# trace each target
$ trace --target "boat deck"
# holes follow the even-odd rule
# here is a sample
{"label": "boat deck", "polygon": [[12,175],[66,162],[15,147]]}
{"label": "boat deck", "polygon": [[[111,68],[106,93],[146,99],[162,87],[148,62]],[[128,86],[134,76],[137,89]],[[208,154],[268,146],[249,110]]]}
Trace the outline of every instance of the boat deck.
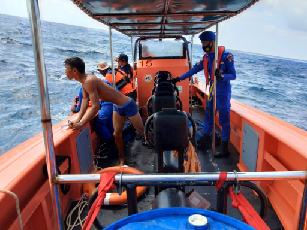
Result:
{"label": "boat deck", "polygon": [[[153,173],[154,171],[155,154],[154,150],[142,145],[141,140],[135,140],[127,145],[127,165],[138,168],[146,173]],[[198,149],[197,150],[198,156],[201,162],[202,171],[206,172],[227,171],[239,170],[236,166],[238,159],[238,153],[230,146],[231,155],[227,158],[216,159],[212,160],[209,152],[204,152]],[[128,211],[126,205],[113,207],[111,206],[104,206],[98,217],[100,223],[103,223],[103,226],[107,226],[115,221],[127,216]],[[210,210],[216,210],[216,204],[217,194],[215,186],[196,186],[194,187],[186,187],[186,192],[187,192],[193,189],[203,196],[206,200],[210,202]],[[154,199],[154,187],[150,187],[144,196],[140,198],[138,204],[138,212],[140,212],[152,209],[152,202]],[[271,229],[282,229],[282,226],[277,217],[270,204],[269,206],[265,220],[268,225]],[[255,208],[258,211],[260,205],[258,199],[252,191],[242,187],[241,190]],[[197,107],[193,109],[192,117],[196,121],[203,121],[203,109]],[[232,208],[230,199],[228,199],[228,215],[241,220],[241,215],[236,209]],[[110,165],[116,165],[117,161],[113,161]]]}

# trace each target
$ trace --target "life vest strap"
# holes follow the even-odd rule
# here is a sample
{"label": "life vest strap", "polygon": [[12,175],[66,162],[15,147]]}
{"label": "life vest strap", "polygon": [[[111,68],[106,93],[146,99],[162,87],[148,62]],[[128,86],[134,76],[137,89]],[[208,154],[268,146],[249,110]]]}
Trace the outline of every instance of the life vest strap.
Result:
{"label": "life vest strap", "polygon": [[[205,55],[203,57],[203,63],[204,73],[206,80],[206,85],[210,84],[209,83],[209,80],[214,80],[214,74],[212,70],[211,72],[211,76],[209,76],[208,63],[209,59],[208,61],[208,57],[209,56]],[[225,51],[225,47],[223,46],[219,46],[218,49],[218,58],[217,63],[218,63],[217,67],[219,68],[222,60],[222,56]],[[214,65],[214,62],[212,62],[212,65]]]}

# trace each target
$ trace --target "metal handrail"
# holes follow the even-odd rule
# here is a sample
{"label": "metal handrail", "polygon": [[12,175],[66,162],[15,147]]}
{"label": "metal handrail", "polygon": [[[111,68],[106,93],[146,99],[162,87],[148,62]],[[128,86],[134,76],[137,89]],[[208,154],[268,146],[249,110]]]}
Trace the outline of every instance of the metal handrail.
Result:
{"label": "metal handrail", "polygon": [[[120,182],[124,185],[128,184],[143,185],[160,185],[164,183],[182,184],[186,184],[190,185],[202,183],[210,181],[214,182],[215,181],[219,180],[220,172],[204,172],[200,173],[192,173],[186,174],[182,173],[178,174],[143,174],[139,175],[127,174],[123,175],[117,174],[115,177],[115,181],[116,183]],[[259,181],[278,180],[282,180],[286,179],[291,180],[303,179],[307,179],[307,171],[270,171],[268,172],[227,172],[227,177],[226,181],[233,181],[237,179],[239,181]],[[74,174],[66,175],[57,175],[56,182],[60,184],[71,183],[99,183],[101,174]]]}
{"label": "metal handrail", "polygon": [[46,152],[46,160],[49,182],[51,194],[52,204],[52,209],[55,210],[56,224],[56,229],[63,229],[62,223],[63,223],[62,219],[60,202],[58,185],[54,183],[56,179],[57,173],[55,155],[53,138],[49,98],[47,82],[47,78],[42,45],[41,40],[41,32],[40,13],[39,9],[38,0],[27,0],[27,5],[28,11],[32,32],[32,38],[34,55],[36,71],[40,96],[41,120],[43,131],[45,148]]}
{"label": "metal handrail", "polygon": [[216,127],[215,123],[216,109],[216,83],[215,70],[219,67],[217,61],[218,63],[218,45],[219,39],[218,41],[219,35],[219,29],[218,25],[219,25],[217,22],[216,26],[216,30],[215,49],[215,55],[213,68],[211,73],[214,77],[213,88],[213,94],[212,101],[213,99],[212,118],[210,119],[213,119],[212,128],[212,143],[211,147],[212,149],[211,153],[212,161],[214,158],[215,153],[216,155],[216,150],[215,146],[216,140]]}
{"label": "metal handrail", "polygon": [[110,57],[111,61],[112,77],[114,90],[116,87],[116,82],[114,69],[113,54],[113,50],[112,35],[112,29],[109,25],[109,41]]}

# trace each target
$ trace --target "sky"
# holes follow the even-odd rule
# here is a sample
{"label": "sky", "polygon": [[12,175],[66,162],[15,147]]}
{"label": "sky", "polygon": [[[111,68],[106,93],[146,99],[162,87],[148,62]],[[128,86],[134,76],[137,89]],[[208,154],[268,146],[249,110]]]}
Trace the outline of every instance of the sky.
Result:
{"label": "sky", "polygon": [[[242,13],[226,21],[219,24],[219,44],[223,45],[230,49],[282,57],[307,60],[307,22],[305,14],[307,11],[307,0],[261,0],[253,6]],[[70,0],[40,0],[41,17],[43,20],[81,26],[106,29],[107,27],[91,18],[85,14],[80,12],[79,8],[74,5]],[[24,17],[27,17],[26,0],[1,0],[1,4],[0,13]],[[193,42],[200,43],[196,36]]]}

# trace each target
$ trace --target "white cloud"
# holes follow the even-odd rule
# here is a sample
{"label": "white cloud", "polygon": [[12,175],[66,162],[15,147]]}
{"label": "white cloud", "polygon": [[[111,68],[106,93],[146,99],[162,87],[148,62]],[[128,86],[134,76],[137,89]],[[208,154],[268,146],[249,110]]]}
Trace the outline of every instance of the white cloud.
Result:
{"label": "white cloud", "polygon": [[[227,48],[231,49],[251,52],[284,57],[307,60],[307,54],[303,47],[306,47],[307,41],[307,32],[304,27],[305,16],[299,16],[300,14],[295,11],[295,8],[300,8],[301,4],[304,10],[306,3],[302,1],[294,0],[296,2],[295,7],[291,5],[293,1],[277,0],[265,0],[258,2],[253,6],[242,13],[220,24],[220,29],[219,44],[225,45]],[[301,24],[294,24],[297,21],[301,21]],[[194,40],[198,43],[198,38]],[[298,27],[293,26],[298,25]]]}
{"label": "white cloud", "polygon": [[307,33],[307,22],[306,18],[307,6],[307,1],[305,0],[293,0],[289,1],[283,0],[266,0],[265,3],[276,14],[281,15],[281,19],[290,29],[306,31]]}

